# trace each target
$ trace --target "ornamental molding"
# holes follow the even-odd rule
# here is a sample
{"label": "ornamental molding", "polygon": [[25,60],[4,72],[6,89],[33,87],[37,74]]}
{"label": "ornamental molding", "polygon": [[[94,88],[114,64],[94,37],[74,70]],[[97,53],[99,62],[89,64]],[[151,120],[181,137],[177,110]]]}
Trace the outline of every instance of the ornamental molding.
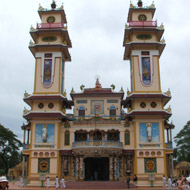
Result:
{"label": "ornamental molding", "polygon": [[87,150],[81,149],[73,150],[73,153],[75,156],[80,155],[87,156],[91,155],[92,156],[96,156],[105,155],[105,154],[109,156],[110,155],[116,155],[118,156],[122,154],[122,149],[118,150],[112,149],[106,150],[108,149],[104,149],[101,147],[102,148],[98,148],[92,149],[94,148],[85,149]]}
{"label": "ornamental molding", "polygon": [[25,91],[24,96],[24,98],[26,98],[32,95],[30,95],[30,94]]}

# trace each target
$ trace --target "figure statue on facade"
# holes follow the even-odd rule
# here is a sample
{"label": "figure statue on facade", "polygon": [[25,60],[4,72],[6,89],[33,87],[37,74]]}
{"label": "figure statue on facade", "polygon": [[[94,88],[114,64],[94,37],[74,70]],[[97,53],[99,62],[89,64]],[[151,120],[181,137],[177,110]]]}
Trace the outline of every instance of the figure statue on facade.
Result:
{"label": "figure statue on facade", "polygon": [[48,133],[47,132],[47,126],[45,124],[42,129],[42,136],[43,142],[47,142]]}
{"label": "figure statue on facade", "polygon": [[149,143],[152,139],[152,124],[151,123],[147,123],[147,136]]}
{"label": "figure statue on facade", "polygon": [[131,161],[129,160],[127,160],[127,171],[131,171]]}
{"label": "figure statue on facade", "polygon": [[69,172],[69,161],[68,157],[64,157],[63,164],[63,172],[65,176],[67,176]]}

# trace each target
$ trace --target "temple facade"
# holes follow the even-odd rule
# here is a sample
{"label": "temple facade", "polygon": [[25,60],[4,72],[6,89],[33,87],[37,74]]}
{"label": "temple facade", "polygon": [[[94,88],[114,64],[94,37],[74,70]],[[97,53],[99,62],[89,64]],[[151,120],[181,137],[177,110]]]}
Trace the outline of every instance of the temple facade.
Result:
{"label": "temple facade", "polygon": [[[173,176],[173,159],[172,134],[173,124],[167,123],[172,114],[170,107],[165,107],[171,98],[171,94],[169,90],[165,93],[161,91],[160,70],[159,60],[166,44],[162,37],[164,32],[164,25],[157,26],[157,21],[153,20],[155,9],[154,3],[148,7],[143,7],[142,1],[139,0],[137,5],[130,4],[127,22],[125,27],[123,44],[124,48],[124,60],[128,60],[130,66],[131,86],[124,100],[124,89],[122,89],[117,93],[113,84],[111,88],[103,88],[98,78],[93,88],[85,88],[81,86],[81,92],[76,92],[72,89],[69,100],[66,95],[64,86],[65,72],[65,63],[72,60],[69,51],[72,46],[67,27],[67,22],[65,12],[63,6],[57,8],[54,0],[50,9],[39,7],[38,11],[41,21],[35,28],[31,27],[30,32],[32,39],[29,45],[29,48],[35,59],[35,71],[34,90],[32,94],[24,93],[24,100],[31,109],[25,109],[23,117],[28,121],[22,127],[24,132],[23,153],[23,163],[28,162],[25,170],[27,174],[28,185],[41,185],[41,180],[50,177],[50,182],[53,186],[57,175],[60,179],[63,175],[66,180],[83,181],[122,181],[126,180],[126,176],[132,176],[137,175],[138,179],[137,186],[150,186],[153,180],[155,186],[162,186],[162,175]],[[68,115],[67,110],[73,108],[73,113]]]}

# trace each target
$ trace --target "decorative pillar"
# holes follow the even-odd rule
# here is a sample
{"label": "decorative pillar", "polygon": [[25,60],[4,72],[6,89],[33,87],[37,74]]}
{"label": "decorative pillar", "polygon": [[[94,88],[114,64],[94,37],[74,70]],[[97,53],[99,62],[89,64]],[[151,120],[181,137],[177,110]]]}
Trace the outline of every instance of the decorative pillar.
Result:
{"label": "decorative pillar", "polygon": [[116,182],[117,178],[117,157],[115,155],[114,160],[114,179]]}
{"label": "decorative pillar", "polygon": [[167,131],[167,143],[169,143],[169,137],[168,128]]}
{"label": "decorative pillar", "polygon": [[24,128],[24,141],[23,139],[24,143],[25,145],[26,137],[26,130]]}
{"label": "decorative pillar", "polygon": [[76,161],[74,157],[72,157],[72,177],[76,177],[76,165],[75,161]]}
{"label": "decorative pillar", "polygon": [[170,167],[171,165],[170,170],[170,176],[173,177],[173,166],[174,168],[173,163],[173,155],[171,153],[170,158]]}
{"label": "decorative pillar", "polygon": [[30,130],[28,130],[28,133],[27,144],[29,144],[29,134]]}
{"label": "decorative pillar", "polygon": [[23,156],[22,165],[22,177],[24,177],[24,172],[25,168],[24,163],[25,165],[25,156]]}
{"label": "decorative pillar", "polygon": [[172,129],[170,127],[170,142],[172,142]]}
{"label": "decorative pillar", "polygon": [[123,174],[122,170],[123,172],[122,161],[122,157],[123,156],[119,157],[119,177],[122,177],[122,172]]}
{"label": "decorative pillar", "polygon": [[80,164],[79,173],[80,171],[79,175],[79,179],[82,180],[84,179],[83,172],[84,174],[83,169],[83,156],[80,156]]}
{"label": "decorative pillar", "polygon": [[107,132],[105,135],[105,141],[107,141]]}
{"label": "decorative pillar", "polygon": [[113,181],[113,158],[111,155],[109,158],[109,180],[112,181]]}
{"label": "decorative pillar", "polygon": [[77,155],[76,160],[76,179],[79,179],[79,157]]}

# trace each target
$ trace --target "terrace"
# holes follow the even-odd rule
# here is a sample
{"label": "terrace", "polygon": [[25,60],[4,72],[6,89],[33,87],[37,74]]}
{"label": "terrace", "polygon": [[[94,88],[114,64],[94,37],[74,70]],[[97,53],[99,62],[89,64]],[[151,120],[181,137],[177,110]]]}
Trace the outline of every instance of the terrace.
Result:
{"label": "terrace", "polygon": [[67,26],[63,23],[65,22],[60,22],[62,23],[37,23],[37,29],[45,29],[50,28],[48,29],[55,28],[63,28]]}
{"label": "terrace", "polygon": [[119,149],[123,148],[123,143],[118,141],[102,140],[88,140],[86,141],[77,141],[73,142],[72,148],[76,149],[77,148],[96,148],[100,147],[103,148],[119,148]]}
{"label": "terrace", "polygon": [[129,23],[129,27],[157,27],[157,21],[130,21]]}

